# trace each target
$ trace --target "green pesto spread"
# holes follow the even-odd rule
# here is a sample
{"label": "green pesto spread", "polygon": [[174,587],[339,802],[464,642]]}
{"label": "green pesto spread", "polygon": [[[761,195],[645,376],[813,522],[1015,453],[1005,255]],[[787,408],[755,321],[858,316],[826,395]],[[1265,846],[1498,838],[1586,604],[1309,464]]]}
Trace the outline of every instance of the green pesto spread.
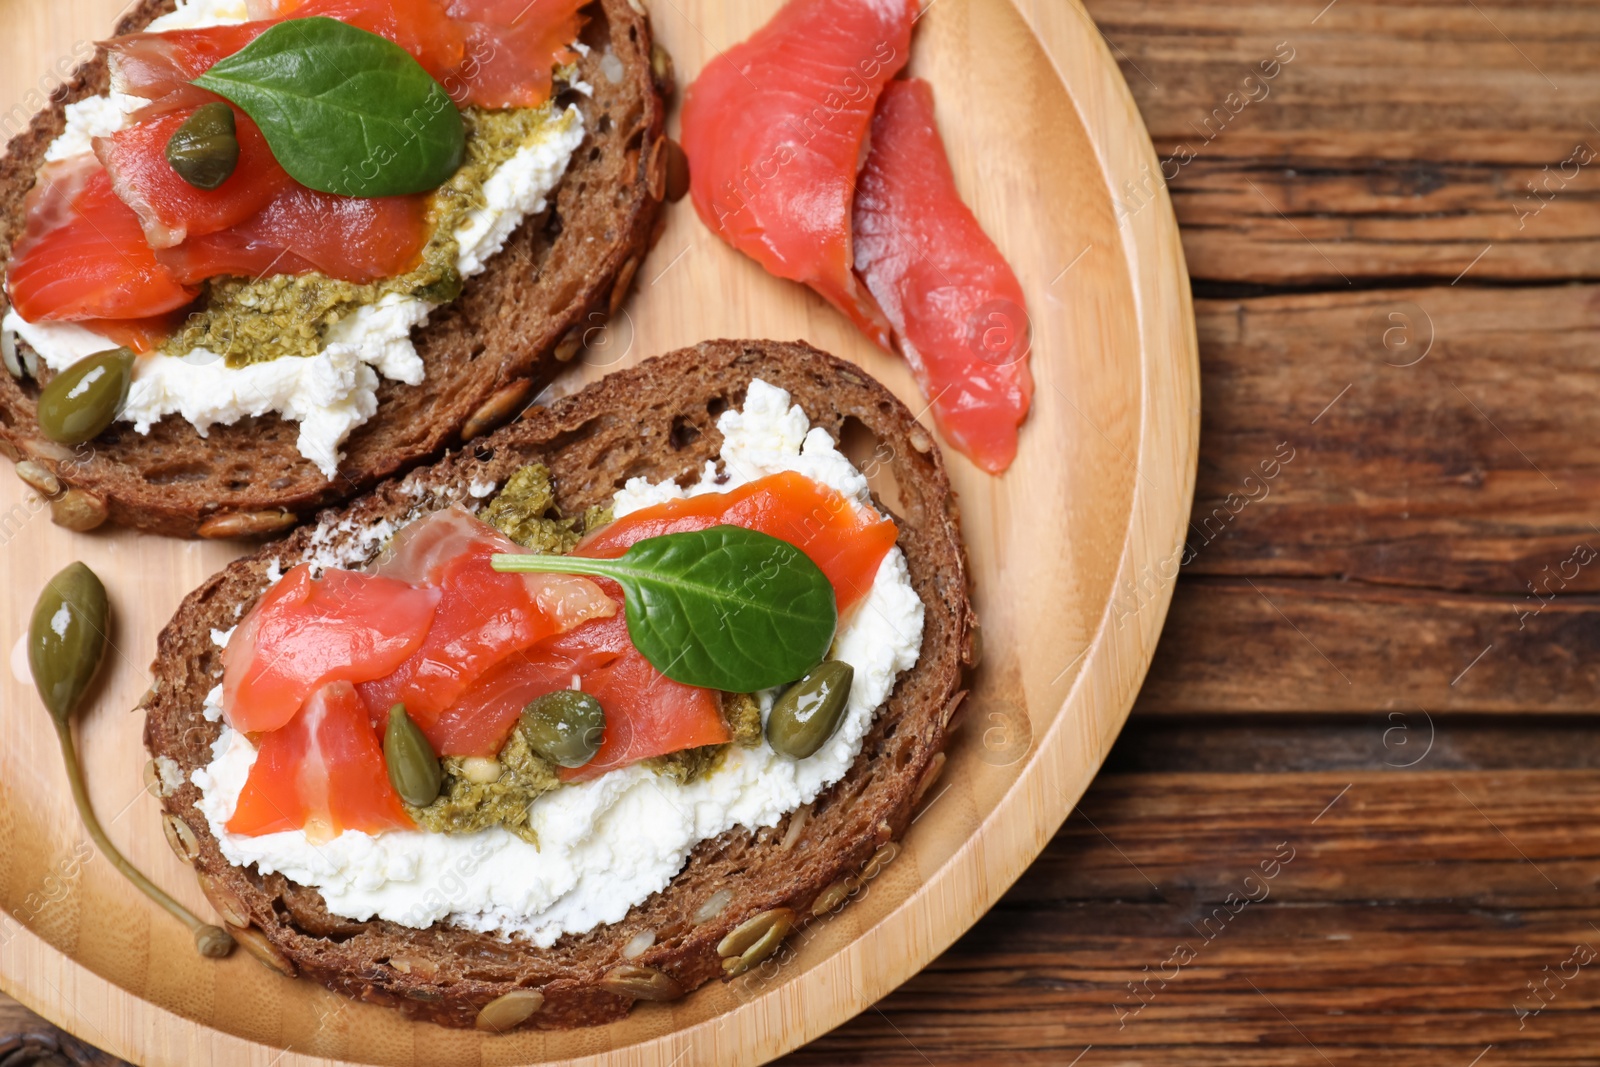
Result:
{"label": "green pesto spread", "polygon": [[754,694],[738,694],[724,693],[722,703],[723,714],[728,723],[734,743],[747,748],[757,747],[762,742],[763,732],[759,700]]}
{"label": "green pesto spread", "polygon": [[408,807],[408,812],[420,827],[434,832],[471,833],[499,825],[536,847],[538,843],[534,830],[528,825],[531,802],[561,785],[555,766],[533,752],[520,728],[514,729],[495,760],[447,757],[441,761],[445,777],[440,797],[425,808]]}
{"label": "green pesto spread", "polygon": [[189,316],[184,326],[161,346],[165,353],[179,357],[198,347],[224,356],[227,366],[235,367],[287,356],[312,356],[322,349],[328,328],[352,312],[392,294],[415,297],[434,304],[450,303],[461,293],[462,281],[456,267],[459,249],[456,234],[472,211],[484,205],[484,184],[492,172],[521,149],[575,119],[548,104],[541,107],[503,110],[465,109],[461,114],[466,127],[465,160],[454,176],[432,193],[428,211],[430,236],[417,267],[406,274],[365,285],[338,280],[316,272],[299,275],[271,275],[255,279],[227,276],[205,282],[203,307]]}
{"label": "green pesto spread", "polygon": [[517,470],[498,494],[477,516],[480,520],[494,527],[515,542],[540,554],[564,555],[574,547],[583,533],[611,521],[610,508],[592,508],[581,517],[571,518],[564,516],[557,507],[552,483],[547,467],[533,463]]}

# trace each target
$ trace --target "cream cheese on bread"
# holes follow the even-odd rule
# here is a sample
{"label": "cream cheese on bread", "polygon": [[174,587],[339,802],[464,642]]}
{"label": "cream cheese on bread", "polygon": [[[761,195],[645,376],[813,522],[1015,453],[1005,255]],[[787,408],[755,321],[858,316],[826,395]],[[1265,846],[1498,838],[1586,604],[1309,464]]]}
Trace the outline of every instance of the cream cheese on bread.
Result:
{"label": "cream cheese on bread", "polygon": [[[730,749],[721,767],[706,777],[683,784],[639,764],[541,796],[531,808],[538,848],[499,828],[465,836],[401,831],[374,836],[351,831],[317,844],[298,831],[250,837],[229,834],[225,827],[256,755],[246,739],[224,726],[208,766],[194,772],[193,781],[205,794],[200,806],[227,860],[319,888],[331,912],[358,920],[379,917],[421,928],[441,920],[466,928],[522,935],[544,947],[563,935],[623,919],[628,910],[669,885],[696,844],[736,826],[770,827],[846,773],[899,674],[915,665],[921,647],[924,607],[912,588],[902,552],[896,547],[884,558],[868,596],[842,623],[832,654],[853,664],[856,673],[844,722],[819,753],[797,763],[778,756],[766,746]],[[726,489],[769,474],[792,469],[835,488],[863,507],[872,507],[865,477],[848,462],[825,431],[814,428],[786,392],[758,380],[751,382],[743,410],[724,412],[717,423],[724,436],[720,470],[711,464],[692,488],[634,479],[614,497],[618,515],[673,497]],[[761,699],[764,715],[773,704],[770,692]]]}
{"label": "cream cheese on bread", "polygon": [[[382,377],[413,385],[422,382],[425,370],[411,340],[411,332],[426,323],[434,305],[413,297],[391,294],[375,305],[364,306],[330,328],[324,348],[314,356],[282,358],[230,368],[219,355],[199,347],[180,357],[157,353],[140,358],[121,418],[142,434],[163,417],[176,414],[191,422],[203,437],[211,426],[273,413],[299,423],[298,450],[331,479],[336,473],[344,440],[377,411],[376,391]],[[544,210],[585,133],[580,110],[572,106],[543,126],[537,138],[491,173],[483,188],[485,202],[457,232],[459,243],[456,265],[463,280],[481,274],[526,217]],[[117,347],[116,343],[76,323],[29,323],[9,309],[1,325],[25,341],[52,370],[60,371],[88,355]],[[89,151],[92,138],[117,131],[129,110],[143,103],[110,95],[84,99],[66,107],[67,126],[47,152],[46,159],[59,159]],[[245,21],[247,14],[241,0],[180,0],[178,9],[151,22],[151,32]]]}

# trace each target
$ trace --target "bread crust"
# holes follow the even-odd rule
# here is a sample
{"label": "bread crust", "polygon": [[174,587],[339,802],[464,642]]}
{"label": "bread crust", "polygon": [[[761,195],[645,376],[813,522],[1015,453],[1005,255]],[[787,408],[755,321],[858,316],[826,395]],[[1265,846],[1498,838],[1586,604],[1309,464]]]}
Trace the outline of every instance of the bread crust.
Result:
{"label": "bread crust", "polygon": [[[565,96],[583,111],[587,134],[545,213],[526,220],[481,276],[469,280],[460,299],[434,313],[413,335],[427,375],[418,387],[384,380],[378,390],[379,412],[349,437],[338,473],[331,481],[295,447],[299,424],[271,415],[212,427],[204,438],[182,416],[168,415],[143,436],[121,422],[87,445],[70,450],[44,437],[36,420],[37,384],[0,373],[0,450],[14,461],[31,460],[53,474],[72,506],[52,509],[59,522],[81,529],[99,519],[171,536],[233,536],[278,533],[322,506],[349,498],[459,442],[492,429],[513,415],[577,353],[582,337],[616,311],[653,239],[665,187],[664,90],[670,92],[670,65],[661,54],[654,65],[650,24],[642,6],[626,0],[595,0],[584,36],[592,51],[578,62],[580,77],[594,89],[593,98],[572,91]],[[51,101],[10,144],[0,164],[0,270],[25,222],[23,204],[47,149],[64,128],[66,104],[107,90],[110,77],[102,48],[51,95]],[[117,34],[136,31],[174,6],[173,0],[143,0],[116,27]]]}
{"label": "bread crust", "polygon": [[[725,972],[716,946],[736,925],[773,908],[788,908],[807,919],[816,905],[873,876],[909,823],[915,805],[940,768],[952,716],[961,700],[963,670],[972,663],[974,626],[956,503],[934,440],[893,395],[858,369],[801,343],[714,341],[643,362],[525,416],[468,448],[409,474],[232,564],[189,595],[160,636],[144,737],[152,756],[176,761],[184,783],[162,799],[167,816],[185,822],[198,844],[192,859],[204,890],[226,920],[248,921],[247,945],[292,972],[349,995],[447,1026],[473,1027],[485,1005],[514,990],[539,989],[544,1003],[523,1025],[553,1030],[604,1023],[625,1016],[634,999],[606,989],[605,976],[620,965],[652,968],[686,992]],[[501,483],[520,466],[537,461],[551,468],[562,508],[572,513],[605,501],[630,477],[692,479],[721,448],[716,414],[740,405],[752,376],[787,389],[817,425],[846,443],[866,440],[874,465],[897,486],[892,508],[912,584],[927,610],[917,667],[901,676],[845,777],[822,793],[806,815],[788,815],[777,827],[754,832],[739,828],[697,846],[671,886],[632,909],[623,921],[540,948],[439,924],[420,931],[381,920],[356,922],[331,915],[318,891],[228,864],[199,809],[191,772],[208,763],[221,726],[202,717],[205,695],[221,678],[221,658],[210,631],[230,629],[268,584],[268,564],[281,559],[284,569],[316,547],[350,543],[359,528],[385,518],[393,522],[460,500],[473,482]],[[651,947],[629,959],[623,948],[645,931],[655,935]],[[725,905],[707,918],[708,900]]]}

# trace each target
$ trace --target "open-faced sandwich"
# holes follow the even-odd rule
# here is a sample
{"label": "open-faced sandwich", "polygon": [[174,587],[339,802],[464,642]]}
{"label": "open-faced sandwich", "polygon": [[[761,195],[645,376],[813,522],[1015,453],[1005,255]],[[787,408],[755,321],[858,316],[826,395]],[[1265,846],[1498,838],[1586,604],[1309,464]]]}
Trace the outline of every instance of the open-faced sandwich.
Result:
{"label": "open-faced sandwich", "polygon": [[671,152],[661,133],[671,62],[653,43],[643,6],[626,0],[177,0],[143,0],[14,141],[0,167],[0,261],[6,268],[0,444],[26,482],[52,498],[55,520],[78,530],[109,520],[167,534],[223,537],[271,533],[512,416],[621,302],[652,237]]}
{"label": "open-faced sandwich", "polygon": [[275,969],[442,1024],[495,1030],[583,1026],[620,1018],[636,1000],[672,1000],[715,977],[737,978],[773,961],[790,932],[843,906],[886,861],[938,771],[975,637],[954,499],[935,442],[895,397],[856,368],[802,344],[715,341],[645,362],[553,403],[240,559],[189,596],[161,635],[145,724],[152,782],[164,803],[168,837],[237,941]]}

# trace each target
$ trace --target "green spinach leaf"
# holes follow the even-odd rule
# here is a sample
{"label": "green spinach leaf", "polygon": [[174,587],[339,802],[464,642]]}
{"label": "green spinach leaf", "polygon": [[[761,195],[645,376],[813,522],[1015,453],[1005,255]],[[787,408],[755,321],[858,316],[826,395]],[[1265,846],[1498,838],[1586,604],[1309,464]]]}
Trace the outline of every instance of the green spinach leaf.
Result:
{"label": "green spinach leaf", "polygon": [[331,18],[313,17],[283,21],[197,77],[193,82],[234,102],[256,122],[278,161],[294,179],[315,190],[352,197],[378,197],[422,192],[438,187],[458,169],[463,158],[465,133],[460,113],[443,88],[403,49],[382,37]]}
{"label": "green spinach leaf", "polygon": [[771,535],[724,524],[700,531],[671,534],[638,541],[619,559],[503,554],[492,557],[497,571],[581,574],[610,578],[622,586],[629,637],[645,658],[665,676],[686,684],[731,692],[752,692],[793,681],[826,657],[838,622],[834,590],[819,568],[801,550]]}

